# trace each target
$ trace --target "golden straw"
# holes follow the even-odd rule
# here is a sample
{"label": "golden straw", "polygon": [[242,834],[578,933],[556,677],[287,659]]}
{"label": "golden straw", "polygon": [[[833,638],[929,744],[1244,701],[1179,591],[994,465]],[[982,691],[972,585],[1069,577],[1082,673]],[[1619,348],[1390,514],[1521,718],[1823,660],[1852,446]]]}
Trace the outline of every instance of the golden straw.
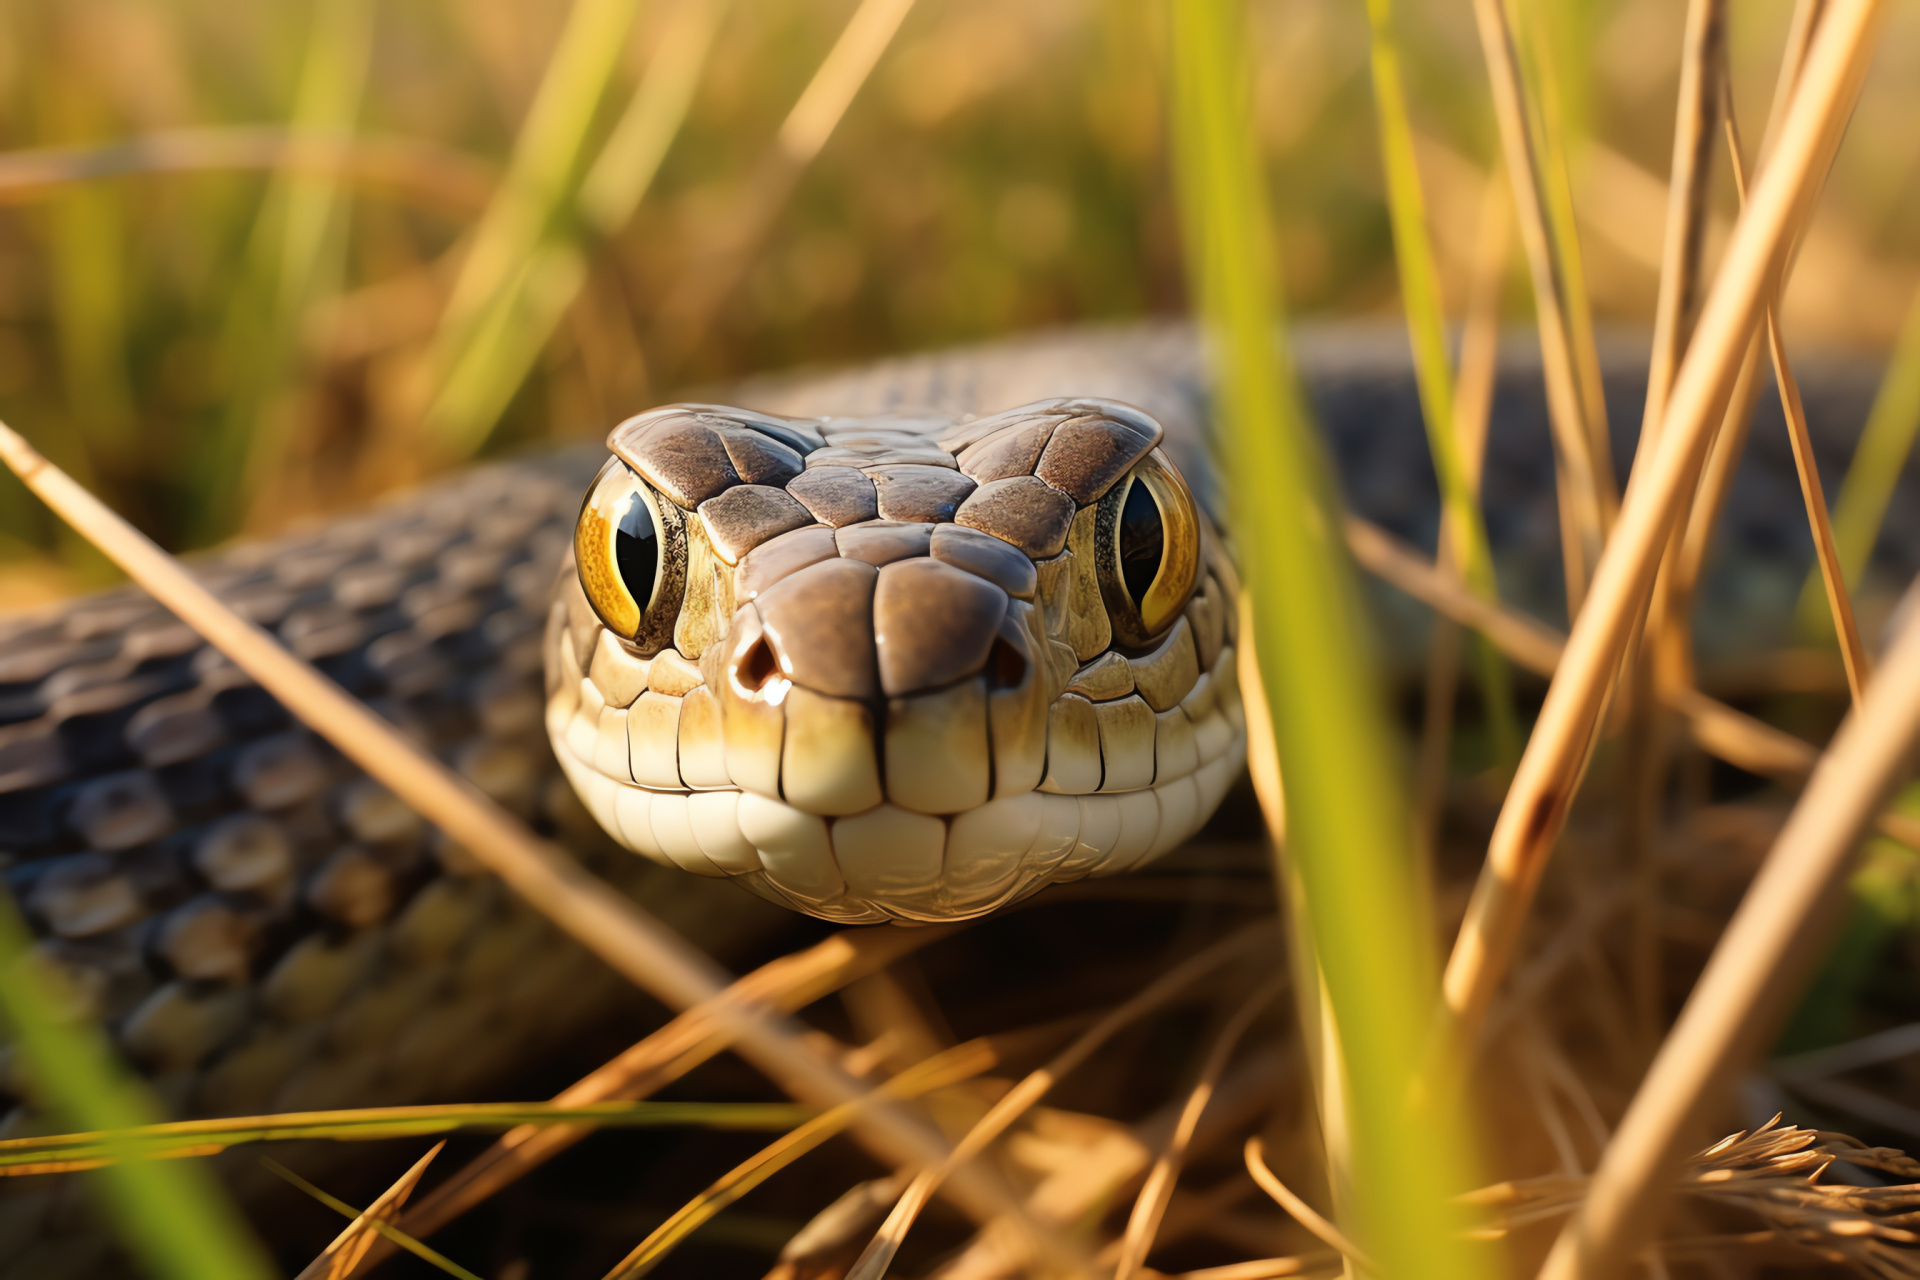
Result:
{"label": "golden straw", "polygon": [[1485,863],[1442,983],[1447,1006],[1469,1036],[1477,1027],[1508,962],[1542,870],[1569,810],[1628,638],[1645,604],[1669,530],[1690,496],[1764,299],[1777,282],[1789,245],[1810,210],[1810,193],[1836,149],[1870,55],[1883,0],[1832,0],[1783,128],[1780,144],[1738,222],[1673,391],[1658,445],[1646,471],[1636,478],[1571,636],[1494,831]]}
{"label": "golden straw", "polygon": [[[1886,797],[1909,772],[1909,753],[1920,732],[1920,626],[1906,629],[1861,706],[1844,723],[1726,930],[1609,1145],[1580,1210],[1562,1232],[1539,1280],[1578,1280],[1619,1275],[1652,1231],[1656,1211],[1687,1150],[1697,1139],[1699,1112],[1763,1046],[1825,941],[1817,922],[1842,886],[1860,840]],[[1841,9],[1829,19],[1837,25],[1860,15]],[[1872,0],[1856,8],[1871,11]]]}

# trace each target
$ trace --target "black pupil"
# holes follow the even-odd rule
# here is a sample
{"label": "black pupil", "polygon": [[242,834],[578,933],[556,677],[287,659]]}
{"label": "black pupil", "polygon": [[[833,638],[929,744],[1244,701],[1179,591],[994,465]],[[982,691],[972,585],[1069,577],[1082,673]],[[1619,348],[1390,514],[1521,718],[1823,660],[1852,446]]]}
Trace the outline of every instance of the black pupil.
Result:
{"label": "black pupil", "polygon": [[1159,571],[1163,555],[1164,531],[1159,505],[1145,484],[1135,483],[1128,494],[1122,509],[1118,533],[1118,549],[1122,581],[1136,607],[1140,606]]}
{"label": "black pupil", "polygon": [[614,547],[616,563],[623,582],[643,613],[651,601],[659,554],[659,546],[653,519],[646,503],[638,494],[633,494],[615,532]]}

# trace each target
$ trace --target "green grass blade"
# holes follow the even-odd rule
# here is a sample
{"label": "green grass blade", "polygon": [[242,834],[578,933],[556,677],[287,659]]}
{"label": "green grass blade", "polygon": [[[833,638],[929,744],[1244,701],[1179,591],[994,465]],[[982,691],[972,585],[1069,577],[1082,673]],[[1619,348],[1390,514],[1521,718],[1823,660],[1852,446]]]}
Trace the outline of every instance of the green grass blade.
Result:
{"label": "green grass blade", "polygon": [[537,331],[553,296],[576,292],[585,267],[568,263],[568,256],[578,257],[570,231],[563,231],[544,257],[543,272],[559,272],[534,282],[527,275],[529,262],[556,231],[556,222],[570,211],[589,135],[626,42],[640,0],[575,0],[516,141],[507,174],[477,228],[427,357],[437,387],[428,414],[428,428],[443,455],[456,458],[469,456],[481,447],[539,349],[526,353],[517,375],[485,376],[487,355],[475,351],[476,342],[498,349],[501,334]]}
{"label": "green grass blade", "polygon": [[[191,542],[208,544],[232,533],[264,483],[283,468],[293,426],[287,411],[273,403],[295,369],[301,322],[312,302],[339,287],[345,262],[346,215],[339,176],[279,172],[272,179],[251,232],[241,279],[228,306],[222,337],[223,365],[230,377],[218,425],[208,433]],[[347,135],[359,119],[371,59],[374,18],[371,0],[339,0],[315,6],[290,125],[299,133]]]}
{"label": "green grass blade", "polygon": [[[86,1130],[126,1130],[152,1120],[157,1108],[141,1084],[117,1061],[100,1033],[65,1016],[43,970],[32,959],[31,939],[10,895],[0,890],[0,1013],[42,1105],[62,1122]],[[97,1179],[107,1210],[131,1254],[156,1276],[186,1280],[260,1280],[275,1272],[209,1172],[203,1168],[132,1160],[101,1171]]]}
{"label": "green grass blade", "polygon": [[[1920,292],[1916,294],[1835,502],[1832,525],[1844,581],[1849,591],[1857,593],[1899,480],[1905,468],[1920,430]],[[1817,565],[1810,570],[1796,610],[1796,630],[1807,640],[1834,640],[1832,617]]]}
{"label": "green grass blade", "polygon": [[631,220],[683,124],[721,22],[727,12],[728,0],[688,0],[680,9],[622,115],[581,184],[578,199],[581,215],[602,235],[614,235]]}
{"label": "green grass blade", "polygon": [[[1404,90],[1390,0],[1369,0],[1372,75],[1396,256],[1423,415],[1445,516],[1443,533],[1471,591],[1488,602],[1497,602],[1498,594],[1484,519],[1463,459],[1453,419],[1454,388],[1447,350],[1444,314]],[[1513,702],[1511,674],[1502,658],[1482,637],[1474,640],[1478,674],[1496,762],[1505,770],[1517,763],[1520,745],[1518,721]]]}
{"label": "green grass blade", "polygon": [[457,349],[443,350],[444,374],[429,416],[441,438],[459,452],[477,451],[494,429],[586,280],[587,262],[580,241],[581,222],[604,236],[616,233],[633,216],[683,124],[726,7],[726,0],[693,0],[679,11],[628,105],[577,191],[578,223],[567,215],[565,195],[556,194],[537,242],[528,246],[521,265],[500,282],[466,325]]}
{"label": "green grass blade", "polygon": [[1408,1106],[1416,1065],[1425,1055],[1437,994],[1432,926],[1421,910],[1407,817],[1351,568],[1339,549],[1338,513],[1279,323],[1274,253],[1249,105],[1244,12],[1233,0],[1170,0],[1174,160],[1192,284],[1210,346],[1232,498],[1232,528],[1246,570],[1258,665],[1283,770],[1291,861],[1302,885],[1345,1066],[1354,1232],[1390,1279],[1448,1280],[1477,1273],[1455,1233],[1460,1222],[1447,1197],[1471,1185],[1457,1106]]}
{"label": "green grass blade", "polygon": [[1551,22],[1557,17],[1564,23],[1571,15],[1553,13],[1547,5],[1530,12],[1527,0],[1506,0],[1512,21],[1529,58],[1533,91],[1530,104],[1540,150],[1538,172],[1555,270],[1559,280],[1573,369],[1591,444],[1595,479],[1603,505],[1611,513],[1618,499],[1592,310],[1571,190],[1570,163],[1575,124],[1564,107],[1560,79],[1569,62],[1556,56]]}
{"label": "green grass blade", "polygon": [[125,464],[137,438],[137,416],[127,363],[127,299],[125,225],[119,190],[95,186],[72,189],[50,204],[47,215],[49,269],[67,411],[78,438],[71,452],[87,460],[83,475],[120,470]]}
{"label": "green grass blade", "polygon": [[[381,1218],[374,1218],[367,1224],[374,1230],[441,1271],[460,1280],[482,1280],[477,1275],[449,1259],[421,1241]],[[262,1164],[272,1172],[320,1203],[351,1220],[360,1218],[362,1211],[326,1192],[278,1162],[263,1158]]]}
{"label": "green grass blade", "polygon": [[[432,419],[458,435],[464,449],[478,449],[498,423],[585,282],[588,265],[575,223],[558,215],[520,267],[499,287],[467,329],[467,338],[446,373],[431,411]],[[680,10],[618,123],[580,185],[577,200],[579,220],[602,235],[614,235],[632,218],[683,124],[726,6],[726,0],[694,0]]]}
{"label": "green grass blade", "polygon": [[329,1140],[367,1140],[430,1135],[466,1129],[506,1130],[523,1125],[593,1124],[606,1127],[653,1127],[680,1126],[736,1130],[785,1130],[813,1116],[811,1108],[792,1104],[620,1101],[579,1106],[561,1106],[545,1103],[441,1104],[166,1122],[113,1131],[66,1134],[0,1141],[0,1176],[60,1171],[64,1168],[94,1167],[133,1157],[156,1159],[209,1155],[232,1146],[264,1141]]}

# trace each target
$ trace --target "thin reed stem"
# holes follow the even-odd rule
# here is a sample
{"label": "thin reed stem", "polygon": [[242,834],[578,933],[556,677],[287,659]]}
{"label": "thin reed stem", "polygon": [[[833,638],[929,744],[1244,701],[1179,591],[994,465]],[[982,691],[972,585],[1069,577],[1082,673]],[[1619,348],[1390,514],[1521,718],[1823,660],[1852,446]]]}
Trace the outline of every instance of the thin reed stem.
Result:
{"label": "thin reed stem", "polygon": [[1444,985],[1447,1007],[1470,1037],[1507,966],[1541,873],[1569,810],[1625,648],[1647,598],[1669,531],[1689,498],[1764,301],[1776,287],[1790,244],[1810,211],[1811,195],[1838,144],[1872,49],[1882,0],[1833,0],[1783,128],[1780,145],[1737,223],[1725,259],[1675,383],[1657,448],[1643,477],[1637,478],[1597,573],[1588,606],[1581,611],[1495,828],[1488,855],[1447,969]]}
{"label": "thin reed stem", "polygon": [[[1850,591],[1859,589],[1890,506],[1896,486],[1907,465],[1920,429],[1920,291],[1917,291],[1836,499],[1832,523],[1842,582]],[[1797,612],[1798,629],[1806,636],[1830,632],[1831,614],[1823,597],[1824,574],[1818,579],[1810,571]]]}
{"label": "thin reed stem", "polygon": [[[1768,346],[1797,472],[1835,633],[1839,639],[1852,701],[1858,708],[1869,673],[1869,661],[1854,615],[1829,516],[1798,382],[1791,370],[1780,329],[1777,302],[1769,300],[1766,310],[1766,333]],[[1748,180],[1730,90],[1724,105],[1726,134],[1737,192],[1744,205],[1747,195]]]}
{"label": "thin reed stem", "polygon": [[[1822,917],[1830,915],[1858,845],[1885,799],[1909,771],[1909,754],[1920,735],[1920,627],[1904,632],[1861,704],[1843,725],[1738,908],[1609,1145],[1580,1208],[1558,1238],[1540,1280],[1610,1277],[1650,1238],[1659,1206],[1703,1119],[1700,1112],[1765,1043],[1823,949]],[[1854,17],[1845,0],[1836,0],[1809,64],[1809,84],[1818,84],[1831,27],[1837,43]],[[1782,160],[1794,145],[1791,123],[1783,134]]]}
{"label": "thin reed stem", "polygon": [[1250,995],[1216,1036],[1167,1142],[1138,1193],[1124,1232],[1112,1280],[1132,1280],[1146,1261],[1171,1199],[1192,1138],[1228,1062],[1246,1031],[1282,989],[1282,979],[1272,978]]}
{"label": "thin reed stem", "polygon": [[396,1227],[383,1216],[359,1209],[327,1192],[278,1162],[264,1157],[262,1166],[318,1202],[354,1223],[361,1223],[438,1270],[459,1280],[482,1280],[477,1275]]}
{"label": "thin reed stem", "polygon": [[[1660,594],[1656,600],[1654,634],[1660,639],[1659,678],[1668,688],[1684,688],[1694,683],[1690,615],[1693,599],[1719,519],[1730,496],[1735,472],[1745,449],[1760,391],[1758,372],[1763,334],[1752,334],[1722,420],[1714,438],[1675,559],[1669,563]],[[1773,150],[1826,0],[1797,0],[1754,170],[1761,171]],[[1724,72],[1721,77],[1723,96],[1728,82]]]}
{"label": "thin reed stem", "polygon": [[499,280],[473,317],[449,328],[459,317],[451,303],[439,337],[442,378],[428,415],[459,452],[475,451],[493,431],[563,320],[590,283],[585,232],[611,237],[631,220],[681,130],[727,6],[726,0],[689,0],[676,13],[622,115],[571,199],[563,192],[552,195],[553,207],[546,223],[521,229],[526,238],[516,270]]}
{"label": "thin reed stem", "polygon": [[1519,63],[1512,26],[1501,0],[1474,0],[1474,13],[1489,76],[1506,165],[1512,182],[1519,226],[1532,277],[1554,446],[1569,617],[1579,614],[1611,523],[1610,463],[1595,454],[1595,433],[1581,388],[1571,318],[1565,291],[1564,265],[1558,259],[1545,190],[1544,160]]}
{"label": "thin reed stem", "polygon": [[1244,1162],[1253,1180],[1292,1217],[1323,1243],[1340,1253],[1363,1272],[1376,1273],[1377,1269],[1365,1253],[1349,1239],[1331,1222],[1315,1210],[1282,1182],[1265,1162],[1262,1140],[1258,1135],[1247,1138],[1243,1151]]}
{"label": "thin reed stem", "polygon": [[[1444,536],[1453,563],[1474,592],[1492,602],[1498,598],[1492,558],[1478,497],[1477,464],[1469,464],[1454,416],[1455,389],[1448,358],[1444,314],[1402,78],[1390,0],[1369,0],[1372,79],[1401,291],[1429,450],[1441,491]],[[1476,641],[1475,654],[1485,714],[1499,768],[1510,769],[1519,756],[1519,732],[1510,673],[1494,648]]]}
{"label": "thin reed stem", "polygon": [[125,1159],[166,1159],[207,1156],[237,1145],[268,1141],[355,1140],[414,1137],[459,1130],[572,1125],[619,1127],[687,1126],[752,1130],[790,1126],[811,1113],[790,1104],[652,1102],[621,1101],[571,1105],[512,1103],[437,1104],[275,1114],[159,1123],[122,1130],[63,1134],[0,1141],[0,1178],[104,1167]]}
{"label": "thin reed stem", "polygon": [[355,186],[397,191],[424,205],[464,215],[483,207],[496,188],[497,172],[480,160],[424,139],[309,132],[275,126],[235,126],[161,131],[126,140],[90,146],[37,148],[0,153],[0,206],[49,198],[70,187],[106,178],[177,173],[272,170],[316,176],[332,176]]}
{"label": "thin reed stem", "polygon": [[296,1276],[295,1280],[344,1280],[363,1259],[374,1241],[380,1237],[375,1222],[390,1222],[407,1201],[430,1165],[446,1146],[444,1139],[434,1145],[410,1167],[402,1177],[372,1202],[317,1256]]}
{"label": "thin reed stem", "polygon": [[1673,380],[1685,351],[1698,298],[1700,270],[1708,212],[1715,130],[1724,91],[1725,0],[1690,0],[1686,20],[1668,191],[1668,202],[1648,380],[1635,466],[1650,456],[1659,434]]}
{"label": "thin reed stem", "polygon": [[[1685,350],[1696,307],[1712,165],[1714,126],[1724,87],[1725,0],[1689,0],[1683,45],[1661,270],[1648,379],[1635,465],[1653,455],[1674,375]],[[1663,791],[1671,760],[1668,725],[1659,707],[1657,691],[1667,617],[1660,605],[1682,549],[1679,533],[1669,537],[1646,628],[1629,645],[1634,658],[1630,686],[1620,836],[1622,863],[1631,868],[1636,888],[1628,956],[1628,971],[1638,1029],[1648,1051],[1658,1042],[1664,1023],[1657,862],[1654,851]]]}
{"label": "thin reed stem", "polygon": [[914,0],[863,0],[787,115],[771,149],[749,175],[706,251],[693,253],[662,302],[654,326],[655,344],[671,359],[681,359],[700,347],[719,311],[744,276],[802,176],[831,137],[904,21]]}
{"label": "thin reed stem", "polygon": [[[1496,167],[1484,183],[1466,316],[1460,346],[1459,369],[1452,408],[1452,419],[1468,484],[1477,510],[1498,365],[1500,290],[1510,250],[1512,211],[1507,179]],[[1425,876],[1429,884],[1444,804],[1462,635],[1460,627],[1448,617],[1437,616],[1431,637],[1424,685],[1420,743],[1415,767],[1414,800],[1417,847],[1426,864]],[[1509,768],[1511,759],[1496,754],[1497,763]],[[1449,538],[1440,539],[1442,549],[1449,547]]]}
{"label": "thin reed stem", "polygon": [[[1357,561],[1370,572],[1457,623],[1483,633],[1521,668],[1550,677],[1555,674],[1567,642],[1565,634],[1534,618],[1507,608],[1490,608],[1422,554],[1362,519],[1347,516],[1345,538]],[[1661,699],[1682,718],[1696,747],[1749,773],[1792,785],[1802,784],[1815,765],[1820,750],[1814,745],[1725,705],[1687,684],[1661,686]],[[1893,838],[1920,848],[1920,821],[1891,810],[1879,816],[1880,829]]]}
{"label": "thin reed stem", "polygon": [[477,347],[482,361],[540,348],[539,315],[521,317],[531,287],[537,313],[560,314],[553,300],[577,293],[586,271],[569,237],[552,237],[555,222],[570,212],[588,139],[624,47],[640,0],[574,0],[515,139],[507,172],[473,233],[425,359],[433,398],[425,408],[426,426],[435,448],[448,459],[468,458],[483,445],[519,381],[519,376],[490,377],[473,366]]}

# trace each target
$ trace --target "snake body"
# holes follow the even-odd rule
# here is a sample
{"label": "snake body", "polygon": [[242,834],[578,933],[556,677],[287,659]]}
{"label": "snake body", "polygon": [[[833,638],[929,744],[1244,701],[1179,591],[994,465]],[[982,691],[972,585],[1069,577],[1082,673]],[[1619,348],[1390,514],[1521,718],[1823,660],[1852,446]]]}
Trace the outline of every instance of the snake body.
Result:
{"label": "snake body", "polygon": [[[974,493],[1020,489],[1062,423],[1096,418],[1165,431],[1157,444],[1192,485],[1202,527],[1222,510],[1204,446],[1205,376],[1190,331],[1160,325],[1066,332],[830,374],[750,381],[727,394],[750,413],[684,418],[704,430],[808,431],[800,471],[764,488],[787,496],[800,476],[832,466],[885,486],[888,466],[942,470],[949,494],[875,525],[806,515],[768,537],[764,522],[721,555],[724,521],[700,521],[701,500],[675,510],[707,542],[704,581],[674,614],[706,632],[653,647],[615,644],[570,569],[582,503],[606,454],[578,448],[484,466],[355,516],[206,557],[197,569],[235,605],[723,960],[780,930],[788,913],[714,879],[721,872],[770,899],[835,919],[934,918],[977,912],[1056,879],[1143,861],[1193,830],[1240,767],[1227,542],[1206,530],[1194,587],[1178,612],[1178,672],[1159,669],[1168,636],[1079,635],[1096,616],[1111,623],[1097,577],[1060,568],[1097,559],[1098,484],[1072,495],[1060,546],[1041,538],[1010,561],[963,565],[969,528],[1014,546],[1040,526],[950,520]],[[138,591],[118,590],[0,623],[0,850],[9,884],[76,1009],[98,1017],[179,1115],[234,1114],[470,1096],[628,998],[622,987]],[[905,593],[907,621],[948,604],[956,585],[987,602],[964,643],[936,627],[890,688],[834,688],[792,607],[773,657],[790,686],[786,746],[737,753],[728,734],[681,737],[692,703],[723,688],[785,576],[801,602],[828,599],[827,577],[936,580]],[[1371,329],[1306,333],[1300,363],[1352,507],[1430,546],[1438,513],[1403,342]],[[1700,609],[1699,643],[1708,659],[1780,640],[1810,556],[1792,464],[1776,415],[1764,402]],[[1508,598],[1552,617],[1558,593],[1552,467],[1536,360],[1521,348],[1504,355],[1486,482],[1490,527]],[[67,1182],[27,1178],[0,1189],[0,1277],[98,1274],[110,1247]],[[1873,392],[1870,371],[1844,362],[1806,362],[1803,388],[1825,463],[1838,464]],[[914,700],[971,699],[976,691],[1010,713],[981,718],[959,769],[927,769],[925,749],[887,751],[896,723],[909,744]],[[1920,503],[1903,483],[1874,561],[1864,612],[1920,569]],[[807,701],[856,722],[838,741],[867,752],[872,784],[848,796],[803,773],[834,741],[833,716],[793,711]],[[1419,649],[1417,612],[1383,596],[1387,658]],[[983,438],[966,419],[1041,404],[991,425],[1005,446],[998,471],[961,461]],[[1636,352],[1608,359],[1613,412],[1637,420]],[[11,1067],[1,1137],[43,1128]],[[870,603],[862,626],[823,633],[869,646],[860,679],[883,679]],[[633,733],[636,706],[675,722],[670,783],[664,737]],[[623,750],[602,749],[608,710],[626,715]],[[983,657],[1005,645],[1021,660],[996,677]],[[901,874],[878,852],[919,850]]]}

